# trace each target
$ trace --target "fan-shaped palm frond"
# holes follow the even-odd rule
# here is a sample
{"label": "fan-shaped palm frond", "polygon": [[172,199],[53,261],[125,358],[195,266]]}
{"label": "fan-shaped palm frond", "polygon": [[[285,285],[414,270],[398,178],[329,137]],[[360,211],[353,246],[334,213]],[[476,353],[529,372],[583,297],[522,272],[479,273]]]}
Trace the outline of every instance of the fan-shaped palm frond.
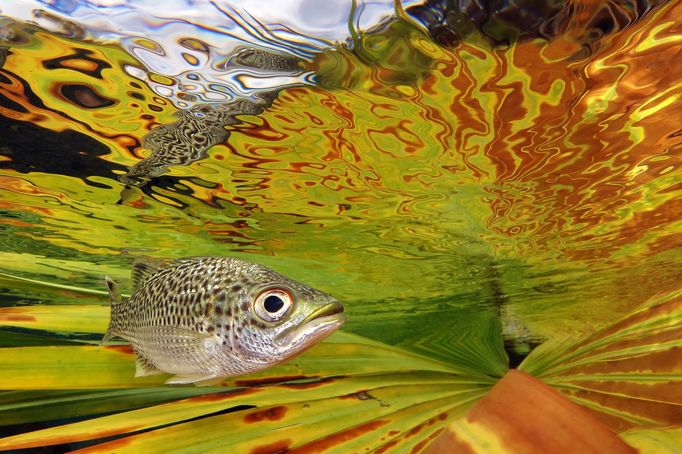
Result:
{"label": "fan-shaped palm frond", "polygon": [[[0,388],[8,391],[0,395],[0,421],[11,424],[63,419],[79,416],[82,420],[15,435],[0,439],[0,450],[75,443],[116,436],[121,438],[87,449],[107,451],[117,447],[135,450],[161,449],[168,452],[178,449],[205,452],[228,445],[242,450],[308,447],[335,447],[346,453],[354,446],[359,450],[371,446],[388,450],[393,446],[423,445],[453,417],[462,414],[495,383],[495,379],[484,372],[475,373],[347,333],[338,333],[293,361],[253,375],[226,380],[217,387],[207,388],[164,386],[165,376],[134,378],[134,352],[126,345],[99,346],[89,345],[31,346],[0,349],[0,361],[3,365]],[[0,309],[0,324],[41,330],[94,332],[104,330],[108,308],[97,306],[51,306],[49,312],[41,306]]]}

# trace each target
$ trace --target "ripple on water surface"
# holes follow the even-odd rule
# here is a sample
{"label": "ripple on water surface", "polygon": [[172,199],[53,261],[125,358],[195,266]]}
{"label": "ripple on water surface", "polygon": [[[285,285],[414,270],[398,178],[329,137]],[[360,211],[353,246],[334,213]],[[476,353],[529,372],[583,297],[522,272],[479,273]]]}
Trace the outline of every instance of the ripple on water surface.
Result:
{"label": "ripple on water surface", "polygon": [[[673,1],[605,19],[603,5],[591,3],[545,36],[520,35],[509,43],[478,23],[445,38],[411,20],[390,18],[393,6],[357,11],[353,29],[348,30],[348,10],[338,23],[287,22],[284,17],[258,15],[261,9],[223,9],[191,20],[166,19],[122,1],[118,15],[96,22],[92,7],[56,11],[36,22],[49,30],[0,17],[0,150],[3,272],[99,289],[104,273],[126,282],[133,256],[235,255],[256,260],[332,294],[347,304],[350,331],[446,357],[450,347],[486,321],[491,308],[506,305],[540,336],[593,328],[679,283],[679,200],[675,199],[680,149],[680,5]],[[28,21],[32,2],[18,2],[1,13]],[[8,304],[35,303],[27,288],[23,299],[16,289],[6,291]]]}

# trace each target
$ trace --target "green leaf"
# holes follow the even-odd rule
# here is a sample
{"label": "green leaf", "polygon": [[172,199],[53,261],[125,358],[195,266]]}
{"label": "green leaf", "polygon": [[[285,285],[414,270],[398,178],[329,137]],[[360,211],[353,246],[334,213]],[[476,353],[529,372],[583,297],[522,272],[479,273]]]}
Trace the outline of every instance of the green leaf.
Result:
{"label": "green leaf", "polygon": [[155,388],[107,389],[97,390],[54,390],[32,391],[7,391],[0,394],[0,426],[5,425],[23,424],[33,422],[57,420],[123,411],[184,398],[216,392],[216,388],[174,387]]}
{"label": "green leaf", "polygon": [[80,333],[104,333],[108,325],[110,313],[110,308],[105,305],[65,305],[59,306],[39,305],[31,306],[7,307],[0,308],[0,326],[15,327],[59,332]]}
{"label": "green leaf", "polygon": [[[131,436],[84,450],[84,452],[109,452],[124,445],[126,450],[139,452],[179,450],[186,452],[223,452],[226,445],[235,452],[272,452],[274,447],[286,448],[293,452],[299,449],[314,452],[364,437],[364,448],[380,447],[382,437],[396,436],[405,432],[395,429],[392,434],[388,426],[399,424],[403,411],[414,407],[420,410],[421,419],[435,428],[442,427],[448,418],[447,409],[472,402],[486,391],[478,389],[464,391],[447,383],[438,385],[384,385],[391,382],[391,376],[378,377],[381,386],[350,394],[336,395],[328,398],[314,399],[304,392],[288,393],[295,400],[283,403],[278,402],[268,395],[269,405],[258,408],[209,417]],[[434,408],[439,411],[445,416],[433,418]],[[344,452],[345,446],[339,446],[340,452]]]}
{"label": "green leaf", "polygon": [[[188,433],[201,433],[208,426],[230,423],[239,431],[216,431],[209,437],[203,436],[202,446],[208,450],[212,445],[261,443],[269,439],[260,433],[262,424],[248,425],[250,415],[284,406],[288,415],[296,415],[290,424],[308,424],[314,420],[319,432],[290,430],[295,444],[318,443],[323,439],[350,429],[358,422],[358,417],[348,417],[358,411],[364,414],[361,421],[373,430],[385,426],[387,437],[397,437],[427,421],[433,430],[454,413],[459,414],[490,388],[495,379],[463,374],[447,365],[346,333],[338,333],[325,342],[315,347],[291,363],[273,368],[258,374],[226,380],[221,391],[210,389],[203,395],[36,431],[0,439],[0,448],[25,448],[88,440],[158,428],[246,405],[259,407],[253,412],[241,411],[181,424],[173,431],[168,428],[155,430],[134,436],[125,442],[142,450],[149,446],[177,446]],[[0,361],[7,365],[9,374],[0,377],[0,387],[20,389],[60,389],[123,386],[153,386],[166,378],[160,376],[133,379],[133,353],[126,347],[44,347],[0,349]],[[30,419],[31,409],[39,412],[38,402],[58,405],[61,398],[70,399],[70,391],[60,391],[63,395],[36,394],[33,402],[22,401],[22,394],[5,395],[5,404],[0,410],[9,413],[25,405],[24,419]],[[96,402],[117,396],[117,390],[103,390],[99,396],[93,391],[82,392],[81,400]],[[119,397],[135,399],[131,389],[122,389]],[[180,395],[191,387],[166,387]],[[138,390],[159,393],[159,387]],[[363,440],[376,439],[367,430]],[[21,377],[29,378],[29,384],[23,383]]]}
{"label": "green leaf", "polygon": [[677,428],[653,429],[640,429],[628,431],[620,434],[621,438],[634,448],[638,450],[640,454],[678,454],[682,445],[682,428],[676,427]]}
{"label": "green leaf", "polygon": [[261,407],[296,402],[305,402],[341,396],[345,396],[349,399],[372,400],[380,407],[388,404],[377,399],[372,390],[384,388],[386,381],[395,387],[422,389],[428,393],[435,389],[440,393],[464,396],[472,393],[477,396],[483,393],[487,387],[464,381],[458,382],[458,378],[444,374],[405,373],[401,374],[337,378],[248,388],[228,389],[219,393],[185,399],[165,404],[45,429],[0,440],[0,448],[8,446],[21,447],[43,446],[56,443],[80,441],[148,429],[184,421],[245,405]]}
{"label": "green leaf", "polygon": [[656,427],[682,425],[682,298],[680,292],[674,292],[654,299],[639,309],[609,326],[581,340],[573,338],[550,342],[540,346],[524,360],[519,369],[536,376],[551,385],[576,402],[595,411],[603,422],[618,432],[637,427]]}
{"label": "green leaf", "polygon": [[[60,346],[0,348],[0,362],[3,366],[3,373],[0,377],[0,389],[11,390],[63,389],[78,389],[158,386],[168,380],[167,374],[135,378],[134,352],[126,345],[106,346]],[[241,379],[226,380],[226,384],[256,383],[260,380],[281,380],[281,377],[317,378],[331,373],[335,375],[381,373],[418,370],[456,373],[462,372],[446,364],[386,346],[346,333],[335,333],[329,341],[315,346],[303,355],[289,362]],[[482,376],[475,378],[482,382],[494,382],[494,378]]]}

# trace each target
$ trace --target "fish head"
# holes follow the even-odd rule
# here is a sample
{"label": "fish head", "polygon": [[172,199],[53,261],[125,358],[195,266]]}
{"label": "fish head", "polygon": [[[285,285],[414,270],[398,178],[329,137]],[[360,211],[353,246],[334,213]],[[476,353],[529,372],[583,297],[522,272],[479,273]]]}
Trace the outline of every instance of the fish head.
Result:
{"label": "fish head", "polygon": [[233,333],[235,346],[245,359],[262,363],[275,364],[297,355],[330,335],[346,321],[343,305],[330,295],[292,280],[265,268],[268,272],[260,273],[260,279],[253,287],[242,293],[238,306],[246,310],[239,313],[240,319],[235,321],[238,331]]}

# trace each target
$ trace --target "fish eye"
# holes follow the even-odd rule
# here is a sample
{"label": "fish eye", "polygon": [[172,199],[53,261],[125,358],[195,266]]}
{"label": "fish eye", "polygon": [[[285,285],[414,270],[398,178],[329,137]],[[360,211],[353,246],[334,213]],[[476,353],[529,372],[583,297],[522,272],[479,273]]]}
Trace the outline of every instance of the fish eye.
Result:
{"label": "fish eye", "polygon": [[255,313],[263,320],[271,322],[277,321],[285,315],[293,304],[293,300],[290,293],[283,289],[269,289],[259,294],[255,301]]}

